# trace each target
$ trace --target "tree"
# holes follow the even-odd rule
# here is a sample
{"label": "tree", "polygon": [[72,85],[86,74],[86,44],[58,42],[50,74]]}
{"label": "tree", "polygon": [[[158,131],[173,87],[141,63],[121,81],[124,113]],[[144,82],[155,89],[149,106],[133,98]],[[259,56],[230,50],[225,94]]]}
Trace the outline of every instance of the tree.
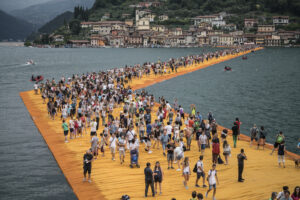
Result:
{"label": "tree", "polygon": [[73,20],[69,23],[69,25],[70,29],[72,33],[72,34],[77,35],[78,35],[81,29],[80,22],[81,24],[80,20],[76,19],[75,19]]}

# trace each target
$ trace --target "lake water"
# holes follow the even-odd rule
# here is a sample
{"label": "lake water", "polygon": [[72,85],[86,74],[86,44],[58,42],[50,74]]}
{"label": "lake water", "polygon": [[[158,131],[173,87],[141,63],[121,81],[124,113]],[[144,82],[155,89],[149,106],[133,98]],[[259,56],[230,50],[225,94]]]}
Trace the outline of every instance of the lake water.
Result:
{"label": "lake water", "polygon": [[[40,74],[49,79],[53,77],[57,79],[63,75],[68,76],[74,73],[82,73],[89,72],[150,61],[164,60],[172,57],[176,57],[216,50],[211,48],[171,49],[42,49],[19,47],[0,47],[0,160],[2,165],[0,172],[0,199],[76,199],[76,198],[43,139],[37,130],[19,96],[19,92],[33,89],[33,84],[29,80],[32,74]],[[273,142],[273,137],[277,130],[282,130],[287,137],[287,145],[289,150],[296,152],[296,140],[298,140],[300,127],[299,93],[300,89],[300,49],[278,49],[274,48],[256,52],[247,56],[248,60],[244,61],[238,58],[152,86],[146,89],[157,96],[164,96],[172,102],[175,95],[187,111],[190,104],[194,103],[204,116],[209,110],[214,113],[218,123],[227,127],[231,127],[233,119],[238,116],[243,123],[241,129],[243,133],[248,133],[251,124],[264,125],[269,129],[268,141]],[[33,66],[25,66],[27,59],[33,59],[37,64]],[[223,72],[225,63],[233,68],[233,72]]]}

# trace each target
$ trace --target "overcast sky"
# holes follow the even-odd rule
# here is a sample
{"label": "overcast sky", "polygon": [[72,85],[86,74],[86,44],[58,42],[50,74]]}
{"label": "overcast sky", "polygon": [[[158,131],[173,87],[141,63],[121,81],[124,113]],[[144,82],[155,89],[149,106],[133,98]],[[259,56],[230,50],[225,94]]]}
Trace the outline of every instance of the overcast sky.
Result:
{"label": "overcast sky", "polygon": [[0,0],[0,9],[4,11],[9,12],[13,10],[20,9],[33,5],[47,2],[48,1],[53,1],[51,0]]}

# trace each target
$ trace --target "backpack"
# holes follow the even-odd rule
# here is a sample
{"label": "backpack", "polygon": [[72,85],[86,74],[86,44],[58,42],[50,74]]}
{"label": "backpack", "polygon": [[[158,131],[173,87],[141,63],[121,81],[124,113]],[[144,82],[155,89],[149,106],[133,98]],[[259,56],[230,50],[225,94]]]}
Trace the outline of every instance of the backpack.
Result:
{"label": "backpack", "polygon": [[127,195],[123,195],[121,198],[121,200],[130,200],[130,197]]}
{"label": "backpack", "polygon": [[196,173],[197,173],[197,168],[198,170],[197,164],[198,163],[196,163],[193,169],[193,172]]}
{"label": "backpack", "polygon": [[218,160],[218,164],[224,164],[224,162],[219,155]]}

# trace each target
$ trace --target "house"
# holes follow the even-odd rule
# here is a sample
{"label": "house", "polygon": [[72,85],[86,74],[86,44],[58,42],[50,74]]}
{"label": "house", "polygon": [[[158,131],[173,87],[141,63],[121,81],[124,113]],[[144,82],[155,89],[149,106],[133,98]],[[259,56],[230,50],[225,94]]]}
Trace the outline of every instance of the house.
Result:
{"label": "house", "polygon": [[285,25],[289,24],[289,16],[273,16],[273,24],[276,25]]}
{"label": "house", "polygon": [[254,34],[244,34],[243,36],[244,40],[243,38],[244,42],[245,43],[250,44],[254,44],[256,39],[256,35]]}
{"label": "house", "polygon": [[182,29],[180,28],[176,28],[172,30],[172,34],[175,36],[183,35],[182,34]]}
{"label": "house", "polygon": [[274,34],[275,30],[275,25],[258,25],[258,28],[257,33],[259,34],[268,35],[272,35],[273,32]]}
{"label": "house", "polygon": [[219,36],[219,43],[220,45],[231,46],[234,44],[234,40],[232,35],[228,34],[223,34]]}
{"label": "house", "polygon": [[64,40],[64,36],[62,35],[54,35],[53,38],[54,42],[63,42]]}
{"label": "house", "polygon": [[247,30],[248,29],[252,28],[258,24],[258,23],[257,19],[244,19],[244,26]]}
{"label": "house", "polygon": [[92,35],[90,38],[91,42],[91,46],[95,47],[104,46],[105,46],[105,40],[101,37],[96,35]]}
{"label": "house", "polygon": [[281,40],[280,36],[274,35],[273,34],[271,38],[266,38],[265,41],[265,45],[268,46],[280,46],[281,44]]}
{"label": "house", "polygon": [[101,21],[108,20],[110,17],[110,13],[106,13],[102,16]]}
{"label": "house", "polygon": [[148,18],[141,18],[137,21],[136,22],[136,30],[150,30],[150,19]]}
{"label": "house", "polygon": [[198,35],[196,39],[197,40],[199,45],[203,46],[204,45],[209,45],[209,37],[205,36]]}
{"label": "house", "polygon": [[160,15],[159,17],[159,21],[165,21],[169,19],[168,15]]}
{"label": "house", "polygon": [[212,45],[218,45],[219,43],[219,35],[209,35],[209,44]]}
{"label": "house", "polygon": [[198,16],[194,18],[191,19],[194,21],[194,26],[198,26],[198,25],[203,22],[213,25],[211,26],[221,27],[219,26],[223,26],[227,23],[223,20],[223,16],[218,14],[214,15]]}
{"label": "house", "polygon": [[68,42],[71,46],[72,47],[84,47],[89,46],[90,42],[87,40],[69,40]]}
{"label": "house", "polygon": [[143,39],[141,35],[135,32],[134,33],[128,36],[126,40],[128,45],[135,46],[141,46],[143,43]]}
{"label": "house", "polygon": [[95,23],[92,27],[92,31],[93,33],[97,33],[102,36],[107,35],[111,33],[111,30],[126,30],[126,27],[125,22],[117,21],[100,21],[102,22]]}
{"label": "house", "polygon": [[257,45],[264,45],[265,43],[265,41],[266,35],[262,34],[256,34],[255,43]]}
{"label": "house", "polygon": [[81,28],[92,28],[94,24],[98,23],[96,22],[81,22]]}
{"label": "house", "polygon": [[129,27],[133,27],[134,23],[133,25],[133,19],[125,19],[125,24],[129,26]]}
{"label": "house", "polygon": [[165,32],[166,28],[165,30],[165,26],[161,25],[155,25],[151,27],[151,31],[152,30],[156,32]]}
{"label": "house", "polygon": [[230,31],[235,31],[237,29],[236,25],[231,23],[231,24],[224,25],[223,28],[223,29],[232,32]]}
{"label": "house", "polygon": [[124,37],[122,36],[112,36],[109,38],[109,42],[110,46],[117,47],[123,47],[125,43]]}

